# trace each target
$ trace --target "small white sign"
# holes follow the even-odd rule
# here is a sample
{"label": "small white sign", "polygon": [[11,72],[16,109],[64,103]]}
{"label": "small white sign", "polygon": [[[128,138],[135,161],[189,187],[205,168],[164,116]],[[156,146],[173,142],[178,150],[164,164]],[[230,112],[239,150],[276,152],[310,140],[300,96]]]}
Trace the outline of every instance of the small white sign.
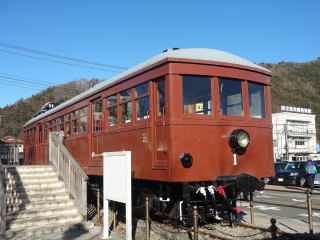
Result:
{"label": "small white sign", "polygon": [[104,203],[105,215],[104,213],[103,239],[110,239],[109,233],[109,229],[108,208],[110,200],[125,203],[126,205],[126,240],[132,240],[132,203],[131,180],[131,151],[123,151],[121,152],[106,152],[102,154],[103,158],[103,181]]}

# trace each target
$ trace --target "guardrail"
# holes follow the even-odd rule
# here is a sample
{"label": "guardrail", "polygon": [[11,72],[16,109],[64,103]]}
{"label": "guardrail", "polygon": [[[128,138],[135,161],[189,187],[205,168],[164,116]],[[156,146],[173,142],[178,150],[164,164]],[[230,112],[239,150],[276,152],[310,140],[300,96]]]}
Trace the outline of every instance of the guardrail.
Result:
{"label": "guardrail", "polygon": [[49,164],[53,165],[57,169],[59,176],[59,178],[63,180],[71,196],[75,201],[75,202],[85,220],[87,217],[87,183],[88,177],[63,144],[62,142],[63,134],[58,132],[50,132],[49,143]]}

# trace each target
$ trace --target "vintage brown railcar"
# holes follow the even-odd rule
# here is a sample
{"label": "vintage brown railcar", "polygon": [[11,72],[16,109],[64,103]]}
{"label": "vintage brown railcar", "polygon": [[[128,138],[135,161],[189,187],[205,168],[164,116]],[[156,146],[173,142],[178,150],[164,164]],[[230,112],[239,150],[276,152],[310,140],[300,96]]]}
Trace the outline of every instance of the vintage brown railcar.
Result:
{"label": "vintage brown railcar", "polygon": [[48,131],[64,131],[64,144],[89,176],[102,176],[102,158],[93,156],[93,153],[127,150],[132,152],[133,189],[141,194],[135,199],[138,205],[142,196],[150,195],[155,206],[161,212],[165,212],[173,216],[173,207],[184,208],[176,214],[182,219],[182,213],[190,213],[190,202],[205,202],[202,207],[215,216],[218,205],[216,201],[219,197],[212,193],[212,189],[225,185],[230,186],[230,199],[234,199],[236,194],[241,191],[252,191],[261,187],[257,178],[264,178],[274,175],[273,167],[270,78],[272,72],[256,64],[226,52],[210,49],[169,49],[145,62],[130,69],[96,86],[64,103],[36,116],[25,125],[24,136],[25,164],[48,164]]}

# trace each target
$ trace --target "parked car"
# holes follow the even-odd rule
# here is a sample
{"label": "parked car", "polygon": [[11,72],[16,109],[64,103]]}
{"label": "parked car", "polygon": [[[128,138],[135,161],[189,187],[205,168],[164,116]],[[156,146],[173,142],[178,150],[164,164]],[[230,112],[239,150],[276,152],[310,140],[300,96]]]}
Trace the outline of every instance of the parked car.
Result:
{"label": "parked car", "polygon": [[[287,164],[286,160],[285,162],[275,162],[274,166],[275,170],[275,176],[276,174],[276,173],[284,169],[284,168]],[[275,183],[274,182],[274,177],[270,177],[266,183],[271,184]]]}
{"label": "parked car", "polygon": [[[320,187],[320,173],[318,173],[315,175],[314,186],[316,187]],[[319,170],[319,167],[318,168]]]}
{"label": "parked car", "polygon": [[[295,161],[293,162],[288,162],[284,168],[278,171],[276,171],[274,180],[273,181],[274,184],[293,185],[303,187],[308,185],[307,180],[305,169],[307,162],[308,161]],[[319,171],[319,166],[320,162],[318,159],[317,161],[313,161],[317,166]]]}

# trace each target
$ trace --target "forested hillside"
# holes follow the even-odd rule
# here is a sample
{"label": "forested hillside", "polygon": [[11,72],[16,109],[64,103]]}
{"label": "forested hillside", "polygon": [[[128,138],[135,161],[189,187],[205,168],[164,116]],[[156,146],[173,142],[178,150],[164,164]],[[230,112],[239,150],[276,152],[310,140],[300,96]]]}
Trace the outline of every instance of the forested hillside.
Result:
{"label": "forested hillside", "polygon": [[63,102],[71,98],[88,89],[100,81],[101,80],[95,79],[88,80],[84,79],[79,79],[81,80],[72,81],[66,84],[61,85],[48,88],[33,96],[27,99],[22,99],[18,101],[14,104],[0,109],[0,138],[4,136],[10,135],[18,137],[21,137],[22,133],[22,128],[25,123],[32,118],[35,113],[39,112],[41,108],[45,103],[49,102],[53,102],[58,104]]}
{"label": "forested hillside", "polygon": [[[316,60],[304,63],[282,62],[275,64],[262,63],[261,65],[272,71],[272,112],[280,112],[280,105],[297,106],[295,107],[311,108],[313,113],[320,117],[320,57]],[[49,88],[27,99],[21,100],[10,106],[4,108],[0,108],[0,137],[8,135],[12,135],[17,137],[21,137],[22,131],[22,126],[37,112],[38,112],[45,103],[50,102],[60,103],[86,90],[98,82],[98,79],[86,80],[82,79],[62,85]],[[317,118],[317,123],[320,127],[320,119]],[[318,127],[318,132],[320,131]]]}
{"label": "forested hillside", "polygon": [[260,64],[263,66],[272,71],[272,112],[279,112],[281,104],[282,105],[294,106],[298,107],[311,108],[313,113],[319,116],[320,112],[320,57],[316,60],[312,61],[303,63],[281,62],[277,64]]}

